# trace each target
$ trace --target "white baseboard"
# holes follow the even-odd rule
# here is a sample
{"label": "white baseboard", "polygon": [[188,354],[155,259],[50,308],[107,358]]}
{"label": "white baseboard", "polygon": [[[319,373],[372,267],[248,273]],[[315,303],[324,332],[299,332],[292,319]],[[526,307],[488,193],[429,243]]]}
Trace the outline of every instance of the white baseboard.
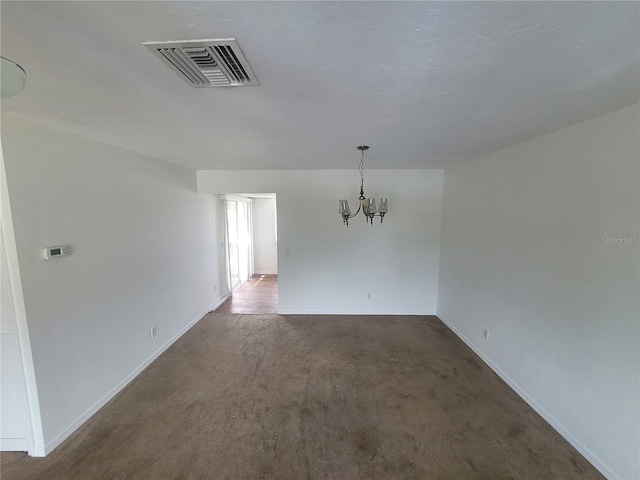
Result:
{"label": "white baseboard", "polygon": [[230,296],[229,294],[225,294],[222,298],[212,305],[208,310],[203,316],[215,310],[221,306],[229,297]]}
{"label": "white baseboard", "polygon": [[46,455],[46,451],[44,446],[38,446],[40,447],[35,447],[32,449],[34,450],[29,452],[29,455],[33,457],[45,457]]}
{"label": "white baseboard", "polygon": [[435,312],[413,311],[390,311],[392,312],[378,311],[374,312],[370,311],[356,311],[334,310],[329,309],[325,310],[310,310],[282,309],[278,308],[278,314],[283,315],[348,315],[371,316],[432,316],[437,314]]}
{"label": "white baseboard", "polygon": [[0,438],[0,451],[21,451],[25,452],[28,451],[27,438]]}
{"label": "white baseboard", "polygon": [[46,456],[65,440],[77,429],[92,416],[121,391],[147,367],[178,339],[207,314],[213,310],[217,309],[227,298],[226,296],[218,300],[201,312],[192,320],[133,371],[97,402],[81,415],[70,425],[53,439],[45,445],[44,452],[34,451],[32,456]]}
{"label": "white baseboard", "polygon": [[448,321],[442,315],[438,314],[438,318],[444,323],[468,346],[512,389],[544,419],[566,440],[598,470],[609,480],[620,479],[622,478],[603,462],[587,447],[581,442],[560,422],[540,405],[524,390],[512,379],[494,363],[487,357],[483,353],[480,349],[462,334],[453,324]]}

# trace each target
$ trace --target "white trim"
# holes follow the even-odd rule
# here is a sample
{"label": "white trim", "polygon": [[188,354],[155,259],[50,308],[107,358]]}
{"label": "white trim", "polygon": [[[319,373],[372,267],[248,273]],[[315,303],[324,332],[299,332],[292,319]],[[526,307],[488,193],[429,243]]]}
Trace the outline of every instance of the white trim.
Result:
{"label": "white trim", "polygon": [[23,452],[28,450],[27,440],[25,436],[25,438],[6,438],[0,439],[0,451],[4,452],[11,451],[19,451]]}
{"label": "white trim", "polygon": [[544,419],[588,461],[608,479],[612,480],[617,479],[623,479],[618,475],[587,447],[581,442],[561,423],[552,415],[548,412],[512,379],[494,363],[487,357],[483,354],[481,350],[468,339],[455,327],[440,314],[437,314],[438,318],[444,323],[468,346],[513,390]]}
{"label": "white trim", "polygon": [[22,283],[18,258],[18,254],[9,196],[3,152],[0,143],[0,220],[2,224],[2,232],[4,236],[7,259],[7,264],[12,291],[16,318],[17,336],[23,372],[26,397],[27,423],[26,440],[28,453],[32,456],[44,456],[44,438],[35,371],[32,352]]}
{"label": "white trim", "polygon": [[380,311],[356,311],[334,310],[312,310],[304,309],[300,310],[296,309],[280,309],[279,307],[277,313],[281,315],[345,315],[374,316],[435,316],[436,312],[412,311],[396,311],[392,312]]}
{"label": "white trim", "polygon": [[254,202],[253,198],[246,197],[242,196],[226,194],[222,194],[219,196],[221,200],[240,202],[252,203]]}
{"label": "white trim", "polygon": [[222,305],[230,296],[231,295],[224,295],[223,297],[211,306],[207,313],[210,313],[214,311]]}
{"label": "white trim", "polygon": [[175,335],[163,345],[110,391],[84,413],[78,417],[75,421],[45,445],[43,457],[49,454],[85,422],[121,391],[156,359],[163,353],[176,341],[194,325],[210,312],[218,308],[228,297],[224,296],[200,313],[186,325]]}

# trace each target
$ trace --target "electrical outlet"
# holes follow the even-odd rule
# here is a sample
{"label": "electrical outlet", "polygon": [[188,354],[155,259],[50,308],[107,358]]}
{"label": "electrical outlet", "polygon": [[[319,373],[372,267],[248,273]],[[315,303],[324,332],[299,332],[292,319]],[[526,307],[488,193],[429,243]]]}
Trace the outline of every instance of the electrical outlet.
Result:
{"label": "electrical outlet", "polygon": [[157,331],[156,327],[152,327],[150,330],[150,338],[152,339],[156,337]]}
{"label": "electrical outlet", "polygon": [[486,328],[484,328],[483,335],[484,339],[487,340],[488,340],[489,336],[489,330]]}
{"label": "electrical outlet", "polygon": [[213,289],[215,293],[217,290],[217,285],[216,286],[215,284]]}
{"label": "electrical outlet", "polygon": [[371,293],[367,293],[367,299],[371,299]]}

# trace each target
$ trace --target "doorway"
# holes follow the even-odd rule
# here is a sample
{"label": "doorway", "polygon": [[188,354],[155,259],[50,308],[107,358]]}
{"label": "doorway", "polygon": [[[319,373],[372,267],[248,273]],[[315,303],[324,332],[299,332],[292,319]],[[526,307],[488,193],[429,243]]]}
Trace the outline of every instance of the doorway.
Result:
{"label": "doorway", "polygon": [[277,203],[275,194],[257,194],[238,194],[221,196],[225,218],[227,278],[229,297],[216,311],[222,313],[263,314],[277,313],[278,286],[277,253]]}

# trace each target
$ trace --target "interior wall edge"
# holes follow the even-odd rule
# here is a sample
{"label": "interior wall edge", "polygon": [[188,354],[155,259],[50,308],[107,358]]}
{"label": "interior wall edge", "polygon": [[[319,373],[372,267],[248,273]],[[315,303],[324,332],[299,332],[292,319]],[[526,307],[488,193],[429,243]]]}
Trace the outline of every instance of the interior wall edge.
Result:
{"label": "interior wall edge", "polygon": [[637,243],[640,233],[640,191],[637,186],[640,170],[640,104],[636,104],[447,169],[446,173],[441,246],[438,316],[597,469],[609,478],[640,479],[638,406],[640,401],[640,306],[638,299],[640,250]]}
{"label": "interior wall edge", "polygon": [[155,360],[188,331],[192,327],[209,313],[219,307],[228,297],[222,296],[201,312],[175,335],[157,350],[110,391],[49,442],[46,445],[42,456],[48,455],[74,432],[126,387]]}
{"label": "interior wall edge", "polygon": [[584,457],[608,479],[623,479],[618,475],[603,461],[593,452],[581,442],[559,421],[539,404],[516,382],[512,379],[483,353],[484,352],[468,339],[468,338],[440,313],[436,315],[443,323],[455,333],[458,338],[476,353],[489,368],[493,371],[516,393],[547,422]]}
{"label": "interior wall edge", "polygon": [[191,188],[193,192],[198,193],[197,188],[196,175],[198,170],[173,162],[164,159],[159,156],[153,156],[126,145],[122,145],[91,135],[84,131],[75,131],[57,123],[53,123],[40,118],[36,118],[15,112],[9,112],[5,110],[0,112],[3,117],[12,118],[19,121],[29,122],[44,128],[54,130],[60,133],[77,137],[94,142],[98,144],[149,159],[172,167],[176,167],[193,172],[194,177]]}

